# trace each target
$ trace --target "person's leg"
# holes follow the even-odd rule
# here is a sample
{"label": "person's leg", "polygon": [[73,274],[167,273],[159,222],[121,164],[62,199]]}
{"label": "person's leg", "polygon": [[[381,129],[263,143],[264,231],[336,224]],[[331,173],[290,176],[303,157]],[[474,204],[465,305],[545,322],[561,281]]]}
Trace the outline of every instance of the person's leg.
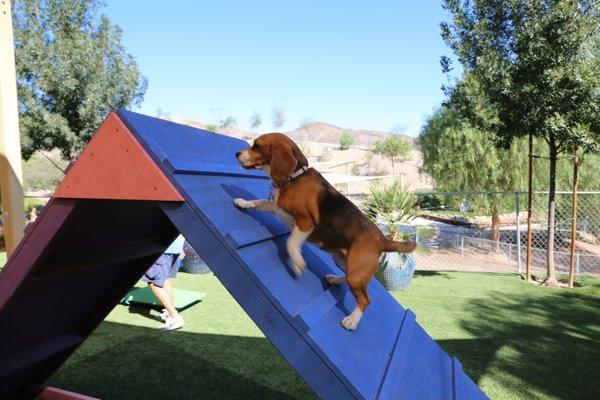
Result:
{"label": "person's leg", "polygon": [[171,278],[167,278],[165,281],[164,289],[165,289],[169,297],[174,304],[174,289]]}
{"label": "person's leg", "polygon": [[[165,282],[164,287],[169,297],[172,304],[174,304],[174,289],[173,280],[177,275],[179,267],[179,254],[169,254],[170,260],[169,270],[169,274]],[[171,316],[175,316],[172,313]]]}
{"label": "person's leg", "polygon": [[175,308],[172,296],[166,288],[168,284],[168,280],[166,280],[163,287],[158,286],[150,282],[149,281],[149,285],[154,295],[168,312],[171,317],[177,317],[180,315]]}
{"label": "person's leg", "polygon": [[[169,301],[173,306],[173,307],[176,311],[174,304],[174,289],[171,278],[167,278],[165,281],[164,288],[169,299]],[[165,308],[171,317],[175,317],[179,315],[180,314],[173,314],[166,306]]]}

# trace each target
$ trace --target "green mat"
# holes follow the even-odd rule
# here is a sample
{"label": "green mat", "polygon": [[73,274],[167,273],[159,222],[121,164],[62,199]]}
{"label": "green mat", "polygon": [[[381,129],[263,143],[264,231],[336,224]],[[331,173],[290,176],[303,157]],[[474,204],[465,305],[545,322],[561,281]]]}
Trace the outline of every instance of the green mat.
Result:
{"label": "green mat", "polygon": [[[134,288],[127,293],[121,301],[120,303],[124,305],[145,305],[153,308],[162,309],[163,307],[153,294],[149,287],[144,287],[140,288]],[[206,296],[206,293],[179,289],[174,289],[174,298],[175,308],[179,311],[183,310],[199,302],[202,298]]]}

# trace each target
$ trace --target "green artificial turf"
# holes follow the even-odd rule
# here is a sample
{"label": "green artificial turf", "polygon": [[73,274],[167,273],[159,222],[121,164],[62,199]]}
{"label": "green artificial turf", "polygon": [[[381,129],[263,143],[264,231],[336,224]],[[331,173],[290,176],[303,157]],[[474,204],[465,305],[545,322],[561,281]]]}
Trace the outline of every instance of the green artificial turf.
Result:
{"label": "green artificial turf", "polygon": [[[591,399],[600,397],[600,279],[586,278],[583,288],[570,290],[545,288],[526,284],[516,275],[463,272],[417,272],[408,291],[395,295],[401,303],[415,311],[418,321],[447,351],[460,359],[465,370],[492,399]],[[54,386],[105,399],[315,399],[311,391],[266,339],[213,275],[191,275],[181,273],[175,281],[176,287],[209,293],[202,301],[182,313],[187,325],[177,332],[160,332],[155,329],[160,322],[156,310],[148,314],[145,309],[117,306],[99,327],[49,383]]]}

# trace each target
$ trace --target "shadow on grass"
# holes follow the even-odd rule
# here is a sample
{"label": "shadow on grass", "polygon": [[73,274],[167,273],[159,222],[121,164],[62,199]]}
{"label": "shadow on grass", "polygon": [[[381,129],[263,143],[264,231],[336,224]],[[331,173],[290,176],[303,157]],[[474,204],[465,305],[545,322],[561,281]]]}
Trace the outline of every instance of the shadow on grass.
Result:
{"label": "shadow on grass", "polygon": [[160,322],[162,323],[163,322],[160,316],[155,315],[151,313],[152,309],[157,309],[149,306],[144,306],[132,304],[131,304],[127,306],[128,308],[128,312],[131,314],[136,314],[154,321]]}
{"label": "shadow on grass", "polygon": [[463,364],[466,372],[478,382],[488,368],[494,368],[493,379],[503,386],[508,387],[523,386],[518,389],[527,398],[539,398],[540,394],[563,399],[600,399],[600,380],[598,376],[600,369],[600,299],[595,291],[548,289],[544,294],[535,296],[500,294],[473,300],[467,308],[466,318],[462,322],[462,327],[478,339],[444,340],[439,342],[449,353],[457,356]]}
{"label": "shadow on grass", "polygon": [[265,338],[260,338],[188,333],[180,331],[163,332],[141,327],[104,322],[76,353],[51,380],[49,385],[105,399],[267,399],[284,400],[314,398],[310,390]]}
{"label": "shadow on grass", "polygon": [[431,277],[435,276],[439,277],[443,277],[447,279],[453,279],[453,278],[449,276],[449,274],[442,272],[444,271],[423,270],[417,270],[413,273],[415,277]]}

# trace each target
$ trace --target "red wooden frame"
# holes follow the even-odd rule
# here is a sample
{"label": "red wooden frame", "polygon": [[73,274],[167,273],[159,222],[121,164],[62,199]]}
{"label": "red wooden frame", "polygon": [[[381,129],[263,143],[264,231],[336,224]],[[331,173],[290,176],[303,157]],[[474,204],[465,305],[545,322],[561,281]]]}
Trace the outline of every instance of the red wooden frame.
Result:
{"label": "red wooden frame", "polygon": [[27,390],[28,394],[35,396],[39,400],[100,400],[97,398],[93,397],[76,393],[61,389],[53,387],[41,385],[30,385]]}
{"label": "red wooden frame", "polygon": [[159,168],[115,112],[111,112],[108,116],[70,170],[55,192],[53,197],[60,198],[129,200],[168,201],[184,201],[182,196]]}

